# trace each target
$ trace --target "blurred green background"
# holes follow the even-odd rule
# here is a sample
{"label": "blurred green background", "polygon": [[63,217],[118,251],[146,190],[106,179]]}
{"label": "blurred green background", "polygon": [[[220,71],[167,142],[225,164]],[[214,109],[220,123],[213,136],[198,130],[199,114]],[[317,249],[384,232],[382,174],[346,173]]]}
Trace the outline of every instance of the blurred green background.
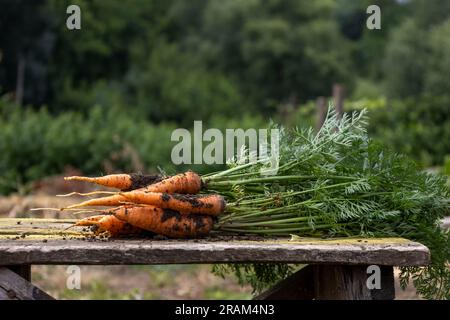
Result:
{"label": "blurred green background", "polygon": [[[270,119],[288,126],[314,125],[316,121],[315,101],[319,95],[331,100],[332,85],[341,84],[345,89],[345,112],[366,107],[370,112],[370,134],[400,152],[407,153],[425,167],[450,168],[450,2],[445,0],[360,1],[344,0],[212,0],[130,1],[0,0],[0,193],[27,192],[30,182],[74,168],[91,175],[122,171],[156,171],[159,167],[169,172],[184,170],[186,166],[175,167],[170,160],[172,130],[178,127],[192,128],[194,120],[203,120],[204,126],[220,128],[264,128]],[[68,30],[66,9],[72,3],[81,7],[81,30]],[[381,9],[381,30],[368,30],[366,7],[376,3]],[[196,170],[203,172],[217,168],[199,166]]]}
{"label": "blurred green background", "polygon": [[[424,167],[450,173],[450,1],[446,0],[170,0],[0,0],[0,195],[0,214],[24,216],[30,207],[60,206],[52,202],[62,179],[59,175],[77,170],[87,175],[134,171],[155,172],[162,169],[168,173],[191,168],[202,173],[220,168],[211,166],[173,165],[170,158],[174,143],[170,138],[173,130],[180,127],[192,129],[194,120],[203,120],[203,128],[265,128],[271,120],[287,126],[317,126],[317,100],[332,101],[333,86],[340,85],[344,88],[344,111],[368,108],[370,117],[369,135],[384,144],[417,160]],[[81,291],[66,290],[66,268],[57,266],[34,266],[32,280],[57,298],[109,299],[114,298],[137,299],[208,299],[251,298],[251,287],[240,288],[235,279],[220,279],[209,272],[209,266],[83,267],[83,286]],[[77,3],[81,10],[81,30],[67,30],[67,6]],[[366,27],[367,7],[375,4],[381,8],[381,30],[370,30]],[[48,180],[52,188],[35,190],[36,182]],[[396,291],[399,298],[418,298],[413,292]]]}

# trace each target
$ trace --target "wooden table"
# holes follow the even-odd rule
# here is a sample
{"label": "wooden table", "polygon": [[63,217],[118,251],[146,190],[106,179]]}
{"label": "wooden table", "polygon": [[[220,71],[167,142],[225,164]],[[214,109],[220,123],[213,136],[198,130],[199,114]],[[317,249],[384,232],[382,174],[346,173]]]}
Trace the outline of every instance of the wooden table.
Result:
{"label": "wooden table", "polygon": [[[298,271],[255,299],[391,299],[395,297],[394,287],[393,266],[420,266],[427,265],[430,259],[429,250],[421,244],[398,238],[368,239],[340,239],[330,240],[298,238],[293,241],[289,239],[272,239],[261,241],[232,237],[228,239],[222,237],[197,240],[164,240],[142,239],[102,240],[85,239],[90,233],[64,229],[71,224],[72,220],[40,219],[0,219],[0,299],[51,299],[47,294],[30,283],[31,265],[128,265],[242,263],[258,262],[263,263],[289,263],[305,265]],[[379,266],[381,289],[369,289],[366,283],[373,270],[366,269],[371,265]]]}

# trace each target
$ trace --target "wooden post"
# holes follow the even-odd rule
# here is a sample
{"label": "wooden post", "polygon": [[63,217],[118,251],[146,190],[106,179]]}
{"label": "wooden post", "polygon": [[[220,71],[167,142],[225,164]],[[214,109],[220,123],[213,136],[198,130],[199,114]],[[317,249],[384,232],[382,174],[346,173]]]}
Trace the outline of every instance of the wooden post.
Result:
{"label": "wooden post", "polygon": [[316,99],[316,125],[315,129],[317,133],[318,132],[322,126],[325,120],[326,115],[327,111],[326,101],[325,97],[321,96]]}
{"label": "wooden post", "polygon": [[369,289],[366,282],[369,276],[367,273],[367,266],[333,265],[316,265],[314,269],[314,277],[315,295],[316,299],[329,300],[391,300],[395,298],[395,292],[393,271],[393,267],[389,266],[380,266],[381,276],[381,289]]}
{"label": "wooden post", "polygon": [[314,299],[314,270],[312,265],[306,265],[298,271],[292,275],[281,281],[271,288],[254,298],[254,300],[310,300]]}
{"label": "wooden post", "polygon": [[381,277],[380,285],[380,289],[368,289],[367,282],[369,276],[366,265],[357,265],[353,266],[345,265],[309,265],[304,267],[292,275],[256,297],[255,300],[310,300],[314,299],[325,300],[391,300],[395,298],[393,267],[389,266],[380,266]]}
{"label": "wooden post", "polygon": [[381,289],[371,289],[371,295],[373,300],[390,300],[395,299],[395,290],[394,275],[394,271],[392,266],[380,266],[381,276]]}
{"label": "wooden post", "polygon": [[342,117],[344,110],[344,94],[345,94],[344,90],[344,86],[340,84],[334,84],[333,87],[333,95],[334,105],[337,113],[339,117]]}
{"label": "wooden post", "polygon": [[25,58],[23,54],[19,54],[17,69],[16,88],[15,97],[15,101],[17,104],[21,104],[23,100],[24,91],[25,75],[26,62]]}

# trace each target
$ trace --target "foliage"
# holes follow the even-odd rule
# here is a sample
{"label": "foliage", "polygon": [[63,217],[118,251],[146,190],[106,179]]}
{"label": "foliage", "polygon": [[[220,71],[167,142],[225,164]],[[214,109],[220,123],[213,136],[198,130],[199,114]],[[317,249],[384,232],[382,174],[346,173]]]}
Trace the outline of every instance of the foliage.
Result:
{"label": "foliage", "polygon": [[385,80],[386,90],[389,96],[403,98],[410,96],[419,96],[424,94],[447,95],[449,90],[448,80],[444,77],[450,70],[450,60],[447,54],[450,47],[450,20],[446,20],[442,24],[431,26],[428,30],[418,24],[418,22],[412,19],[406,19],[399,28],[394,31],[387,47],[384,67],[385,69]]}
{"label": "foliage", "polygon": [[450,50],[450,20],[446,20],[441,24],[436,26],[431,29],[429,37],[429,53],[426,73],[424,76],[425,86],[424,91],[430,95],[448,95],[450,88],[448,78],[444,76],[450,72],[450,58],[448,54]]}
{"label": "foliage", "polygon": [[[190,127],[193,120],[203,120],[209,127],[228,128],[246,127],[263,128],[265,120],[282,118],[289,126],[301,124],[303,128],[315,125],[314,99],[318,96],[329,96],[333,83],[343,83],[351,100],[345,104],[352,110],[368,108],[372,121],[367,130],[373,138],[420,161],[422,165],[441,165],[450,151],[449,97],[450,3],[445,0],[377,1],[382,9],[382,30],[366,29],[366,9],[373,1],[289,0],[211,0],[127,1],[126,7],[121,0],[100,1],[78,0],[3,0],[0,15],[0,94],[20,102],[19,65],[24,65],[23,100],[20,106],[0,100],[0,193],[13,191],[32,180],[63,171],[66,166],[78,167],[87,174],[98,174],[103,171],[155,170],[158,164],[166,170],[181,170],[170,163],[170,132],[177,126]],[[66,9],[69,4],[80,5],[82,13],[82,30],[70,32],[65,27]],[[277,114],[284,105],[300,106],[295,113]],[[266,281],[264,268],[252,268],[249,272]],[[337,202],[326,207],[341,210],[351,204]],[[345,190],[351,194],[368,186],[361,184]],[[431,279],[420,275],[416,284],[420,287]],[[438,248],[442,246],[430,236],[424,240]],[[223,168],[195,167],[200,173]],[[376,153],[376,143],[371,143],[371,150]],[[426,274],[435,277],[431,268]],[[325,179],[314,187],[328,183]],[[354,152],[362,149],[357,145]]]}
{"label": "foliage", "polygon": [[2,153],[0,160],[0,170],[2,171],[1,192],[6,193],[15,190],[25,183],[53,174],[58,174],[68,167],[74,167],[90,174],[99,174],[103,171],[117,170],[124,171],[147,170],[156,171],[156,164],[162,165],[169,170],[172,166],[170,160],[170,135],[175,126],[167,124],[152,125],[134,116],[123,117],[121,112],[116,109],[110,109],[95,107],[90,110],[87,118],[76,112],[67,112],[55,117],[50,115],[48,111],[44,108],[36,112],[29,109],[24,110],[14,105],[3,104],[0,108],[0,149]]}
{"label": "foliage", "polygon": [[[384,97],[351,99],[345,101],[345,107],[347,111],[359,111],[363,109],[368,110],[371,120],[367,129],[370,137],[389,147],[393,150],[407,155],[415,160],[424,167],[443,165],[445,156],[450,155],[450,96],[446,95],[442,96],[423,95],[415,98],[397,99],[388,99]],[[296,111],[285,122],[288,126],[310,127],[315,125],[316,117],[316,107],[314,102],[310,101],[297,107]]]}
{"label": "foliage", "polygon": [[[245,110],[248,106],[239,92],[235,83],[225,76],[219,73],[205,70],[197,59],[190,55],[184,53],[179,46],[165,42],[159,42],[155,47],[150,56],[144,64],[133,66],[127,76],[128,89],[136,93],[136,103],[141,114],[152,120],[159,122],[163,120],[176,121],[183,126],[191,126],[194,120],[208,121],[215,113],[230,117],[238,110]],[[149,102],[153,103],[151,108]]]}
{"label": "foliage", "polygon": [[293,265],[283,264],[272,264],[260,263],[258,264],[218,264],[213,266],[212,271],[215,274],[224,278],[231,273],[235,275],[240,285],[250,284],[252,286],[254,294],[259,293],[271,286],[275,285],[276,283],[292,274],[296,269]]}
{"label": "foliage", "polygon": [[[413,161],[402,155],[393,152],[368,138],[365,110],[343,115],[341,120],[332,109],[317,135],[311,129],[283,130],[280,143],[279,168],[275,175],[261,176],[260,170],[270,159],[259,158],[257,162],[233,162],[227,170],[204,177],[209,190],[222,193],[228,197],[227,214],[219,218],[217,229],[232,233],[283,236],[293,235],[315,237],[358,236],[399,236],[421,242],[430,248],[432,256],[432,265],[423,269],[406,268],[402,270],[403,279],[412,274],[417,291],[427,298],[450,299],[450,270],[447,265],[450,258],[449,233],[439,228],[440,220],[450,213],[450,191],[446,185],[447,179],[443,176],[422,172]],[[268,285],[271,280],[285,276],[288,269],[264,268],[261,275],[256,266],[250,267],[240,266],[229,270],[237,273],[239,279],[246,279],[258,289]]]}
{"label": "foliage", "polygon": [[424,30],[417,26],[414,20],[406,20],[398,29],[393,32],[391,40],[386,49],[386,56],[384,66],[386,74],[386,89],[390,96],[399,97],[404,97],[419,94],[423,89],[423,76],[426,72],[426,63],[428,54],[426,44],[426,34]]}
{"label": "foliage", "polygon": [[443,173],[448,176],[450,176],[450,155],[448,156],[446,156],[444,164]]}
{"label": "foliage", "polygon": [[369,111],[371,119],[371,123],[369,127],[369,132],[370,136],[397,151],[406,154],[420,162],[423,166],[438,165],[442,165],[444,161],[445,156],[450,153],[450,96],[433,96],[427,95],[422,97],[390,101],[383,103],[381,99],[377,107]]}
{"label": "foliage", "polygon": [[[208,119],[210,115],[218,112],[224,115],[235,114],[237,108],[258,110],[266,115],[272,114],[278,103],[290,99],[303,99],[326,93],[334,81],[344,81],[351,85],[351,64],[349,43],[340,33],[333,16],[335,5],[332,1],[272,1],[268,4],[261,0],[239,1],[199,0],[187,3],[179,0],[165,1],[147,1],[144,5],[138,1],[129,1],[124,11],[122,1],[95,2],[83,0],[72,1],[46,0],[33,5],[34,10],[43,13],[23,25],[31,27],[21,30],[20,39],[37,39],[33,31],[39,29],[50,41],[41,41],[44,59],[37,62],[27,58],[26,76],[42,86],[40,98],[27,89],[25,101],[37,107],[45,101],[51,112],[89,108],[82,92],[93,92],[99,81],[117,86],[121,100],[138,107],[150,120],[183,122],[186,117],[186,110],[195,110],[198,117]],[[5,54],[6,73],[0,84],[8,92],[14,92],[17,66],[15,57],[16,51]],[[82,30],[70,32],[65,28],[66,9],[69,4],[79,4],[82,14]],[[7,16],[15,16],[18,22],[26,16],[20,16],[21,8],[26,6],[25,2],[18,2],[15,7],[6,8],[0,19],[14,26]],[[2,41],[9,48],[18,37],[16,33],[2,32]],[[38,46],[34,45],[26,50],[38,54]],[[305,74],[316,75],[312,82]],[[26,88],[33,88],[27,81]]]}
{"label": "foliage", "polygon": [[[176,126],[168,122],[153,124],[140,117],[139,108],[126,108],[117,105],[108,107],[98,105],[86,110],[84,114],[79,112],[65,112],[54,116],[45,107],[37,111],[29,108],[22,108],[5,100],[0,100],[0,149],[2,153],[0,160],[0,168],[2,175],[0,181],[0,193],[7,193],[21,189],[29,182],[54,174],[60,174],[67,168],[77,168],[87,174],[96,175],[113,171],[122,171],[126,172],[141,171],[155,172],[160,169],[169,172],[186,170],[189,164],[174,165],[171,160],[171,149],[178,141],[171,141],[171,135]],[[223,131],[227,128],[264,128],[262,119],[243,113],[240,120],[216,115],[204,123],[203,130],[212,127]],[[202,165],[190,167],[201,173],[221,168]]]}

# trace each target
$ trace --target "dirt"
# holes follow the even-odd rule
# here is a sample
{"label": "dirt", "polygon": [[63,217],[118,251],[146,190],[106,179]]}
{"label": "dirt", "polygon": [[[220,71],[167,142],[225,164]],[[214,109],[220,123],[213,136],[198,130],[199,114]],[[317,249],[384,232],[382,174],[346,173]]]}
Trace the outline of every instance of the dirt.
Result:
{"label": "dirt", "polygon": [[162,201],[164,202],[168,202],[171,198],[169,194],[167,193],[162,193],[161,198]]}
{"label": "dirt", "polygon": [[169,209],[161,209],[163,210],[163,214],[161,218],[161,222],[164,222],[170,219],[174,218],[178,221],[181,221],[181,215],[179,212]]}
{"label": "dirt", "polygon": [[[227,242],[236,241],[267,241],[280,240],[280,238],[278,237],[263,236],[249,235],[224,235],[215,233],[211,233],[211,235],[209,236],[204,238],[204,240],[213,242],[224,241],[229,241]],[[286,238],[287,241],[290,238]]]}
{"label": "dirt", "polygon": [[198,232],[202,232],[203,231],[206,233],[208,233],[212,226],[212,221],[209,217],[205,217],[196,215],[192,215],[192,218],[194,222],[195,228]]}
{"label": "dirt", "polygon": [[193,208],[199,208],[203,207],[208,208],[212,208],[213,204],[200,201],[200,199],[205,198],[208,196],[206,195],[194,195],[176,194],[172,194],[173,198],[180,201],[189,203]]}
{"label": "dirt", "polygon": [[130,189],[128,190],[123,190],[126,191],[132,190],[144,187],[154,183],[160,182],[163,178],[163,176],[159,175],[145,175],[134,173],[132,175],[131,173],[131,178],[132,184]]}

